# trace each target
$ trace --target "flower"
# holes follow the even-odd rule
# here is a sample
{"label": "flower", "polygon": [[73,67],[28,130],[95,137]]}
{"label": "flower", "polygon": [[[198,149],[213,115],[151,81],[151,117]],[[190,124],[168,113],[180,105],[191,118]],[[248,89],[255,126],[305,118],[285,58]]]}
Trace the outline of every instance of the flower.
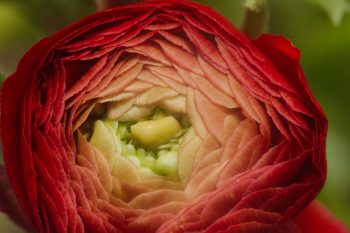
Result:
{"label": "flower", "polygon": [[16,195],[23,209],[39,232],[208,232],[276,232],[280,229],[298,231],[293,220],[315,197],[324,184],[326,174],[325,143],[327,121],[320,107],[309,90],[299,64],[300,52],[281,36],[264,35],[256,40],[250,40],[219,15],[208,7],[185,1],[147,1],[142,3],[112,9],[92,15],[41,41],[26,53],[14,74],[6,79],[2,92],[1,107],[1,132],[6,168]]}

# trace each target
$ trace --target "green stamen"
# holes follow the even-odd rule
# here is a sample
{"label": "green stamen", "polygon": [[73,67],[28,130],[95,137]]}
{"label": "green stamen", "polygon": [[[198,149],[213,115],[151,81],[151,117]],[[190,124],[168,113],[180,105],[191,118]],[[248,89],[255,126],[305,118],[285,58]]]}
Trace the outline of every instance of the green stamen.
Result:
{"label": "green stamen", "polygon": [[146,156],[146,151],[142,148],[138,148],[136,152],[136,156],[140,158],[140,159]]}
{"label": "green stamen", "polygon": [[140,158],[141,164],[142,167],[146,167],[155,172],[156,172],[156,166],[157,160],[152,156],[146,156],[141,159]]}
{"label": "green stamen", "polygon": [[177,171],[177,165],[178,159],[177,152],[173,151],[169,151],[169,152],[162,154],[157,160],[156,167],[157,165],[157,173],[161,174],[162,175],[176,177],[178,176]]}
{"label": "green stamen", "polygon": [[140,166],[141,168],[141,160],[140,162],[139,158],[134,155],[127,155],[126,158],[128,158],[135,166],[139,168]]}
{"label": "green stamen", "polygon": [[178,178],[177,166],[178,160],[178,149],[183,135],[187,132],[188,128],[182,128],[181,124],[172,116],[166,115],[166,112],[157,108],[153,115],[142,121],[132,122],[120,122],[108,119],[95,121],[91,136],[90,143],[100,150],[103,154],[107,155],[109,161],[114,161],[114,156],[121,156],[131,161],[130,166],[134,165],[140,174],[153,175],[160,175]]}
{"label": "green stamen", "polygon": [[120,122],[118,126],[117,133],[118,137],[119,136],[121,140],[126,140],[126,141],[130,140],[130,131],[128,129],[128,125],[126,123],[122,123]]}

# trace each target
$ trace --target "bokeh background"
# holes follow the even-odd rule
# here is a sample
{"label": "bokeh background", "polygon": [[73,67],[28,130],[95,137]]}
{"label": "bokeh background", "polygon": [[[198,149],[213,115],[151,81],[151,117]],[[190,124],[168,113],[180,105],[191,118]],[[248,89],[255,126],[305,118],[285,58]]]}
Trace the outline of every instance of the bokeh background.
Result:
{"label": "bokeh background", "polygon": [[[319,198],[334,214],[350,227],[350,76],[350,0],[268,0],[269,20],[267,31],[274,34],[283,34],[293,42],[302,52],[302,64],[309,84],[314,94],[323,107],[329,120],[329,131],[327,143],[328,177],[326,185]],[[7,76],[14,71],[19,60],[23,53],[44,36],[49,35],[79,19],[95,11],[94,0],[0,0],[0,76]],[[214,7],[239,27],[242,21],[244,9],[242,6],[243,0],[198,0],[198,1]],[[17,233],[23,232],[10,222],[5,215],[0,214],[0,224],[1,232],[8,233]]]}

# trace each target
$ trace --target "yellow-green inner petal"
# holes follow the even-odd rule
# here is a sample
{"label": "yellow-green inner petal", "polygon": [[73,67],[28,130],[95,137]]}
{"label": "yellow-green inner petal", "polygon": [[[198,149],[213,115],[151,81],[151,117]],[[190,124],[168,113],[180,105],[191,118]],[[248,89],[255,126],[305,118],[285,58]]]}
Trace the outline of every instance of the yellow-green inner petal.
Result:
{"label": "yellow-green inner petal", "polygon": [[140,146],[144,148],[153,150],[164,144],[168,143],[177,133],[181,131],[181,126],[179,122],[172,116],[168,116],[163,118],[159,119],[140,122],[131,126],[131,132],[132,138],[136,140],[140,145]]}

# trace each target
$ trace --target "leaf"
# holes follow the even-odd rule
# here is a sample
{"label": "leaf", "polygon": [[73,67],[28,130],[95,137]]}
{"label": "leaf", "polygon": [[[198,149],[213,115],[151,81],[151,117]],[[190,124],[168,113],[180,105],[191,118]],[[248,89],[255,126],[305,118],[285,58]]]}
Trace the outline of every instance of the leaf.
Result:
{"label": "leaf", "polygon": [[333,24],[336,26],[340,25],[341,22],[345,14],[350,12],[350,4],[348,0],[305,0],[316,5],[322,8],[329,16]]}

